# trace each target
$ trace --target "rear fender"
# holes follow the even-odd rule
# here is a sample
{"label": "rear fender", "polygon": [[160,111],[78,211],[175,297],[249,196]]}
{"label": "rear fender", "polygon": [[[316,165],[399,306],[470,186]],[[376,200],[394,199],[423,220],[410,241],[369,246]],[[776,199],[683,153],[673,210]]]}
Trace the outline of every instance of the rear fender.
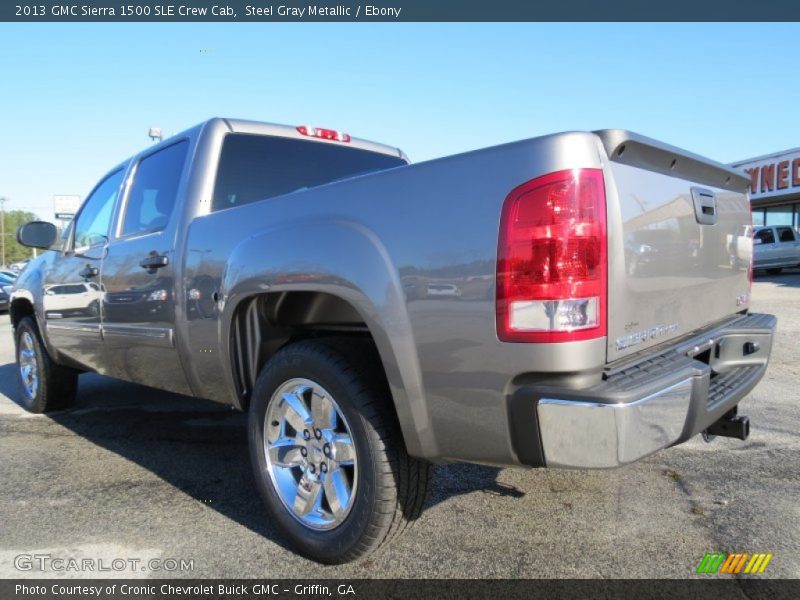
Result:
{"label": "rear fender", "polygon": [[[222,312],[219,332],[223,350],[227,354],[234,314],[240,304],[255,295],[283,291],[317,291],[337,296],[355,308],[368,327],[377,347],[385,370],[397,415],[409,453],[420,457],[437,455],[422,385],[421,371],[401,283],[389,255],[375,234],[359,223],[335,219],[302,220],[266,229],[243,240],[230,254],[222,280]],[[235,389],[232,370],[226,367],[230,389]],[[232,364],[228,355],[227,366]]]}

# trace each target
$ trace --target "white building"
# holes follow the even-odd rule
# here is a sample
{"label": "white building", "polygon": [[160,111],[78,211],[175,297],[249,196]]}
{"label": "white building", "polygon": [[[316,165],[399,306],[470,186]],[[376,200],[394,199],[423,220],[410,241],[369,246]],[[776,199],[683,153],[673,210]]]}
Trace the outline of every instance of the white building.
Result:
{"label": "white building", "polygon": [[800,228],[800,148],[754,158],[734,163],[731,166],[745,170],[751,179],[750,194],[754,225],[787,225]]}

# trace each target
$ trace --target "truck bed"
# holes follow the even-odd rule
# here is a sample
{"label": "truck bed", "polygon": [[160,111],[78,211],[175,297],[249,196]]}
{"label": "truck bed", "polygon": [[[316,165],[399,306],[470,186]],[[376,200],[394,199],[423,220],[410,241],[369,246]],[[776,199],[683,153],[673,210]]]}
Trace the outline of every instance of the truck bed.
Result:
{"label": "truck bed", "polygon": [[[730,199],[718,225],[696,245],[698,227],[689,226],[679,243],[667,243],[681,260],[654,260],[653,269],[668,269],[664,281],[641,272],[626,273],[624,233],[647,230],[670,203],[679,207],[693,180],[716,191],[747,184],[733,171],[673,149],[658,149],[686,159],[687,169],[676,169],[677,177],[648,169],[644,158],[630,165],[610,160],[601,134],[572,132],[532,139],[356,177],[227,210],[197,216],[189,226],[184,243],[184,281],[222,290],[225,322],[241,299],[256,293],[309,289],[322,290],[351,302],[375,337],[402,420],[412,423],[419,436],[406,442],[414,455],[500,463],[517,462],[509,430],[507,396],[523,384],[555,384],[569,388],[585,388],[600,382],[607,363],[728,318],[748,306],[736,304],[737,296],[747,290],[747,271],[726,267],[718,245],[725,232],[749,220],[740,193],[725,190]],[[547,172],[580,169],[603,169],[607,187],[610,271],[607,337],[554,344],[503,343],[497,337],[495,285],[500,214],[508,191]],[[231,402],[227,355],[196,352],[187,368],[195,387],[212,399]],[[211,347],[224,342],[229,332],[214,319],[195,318],[186,323],[184,340],[188,348]],[[618,350],[618,338],[655,327],[659,334]],[[645,149],[659,145],[640,138],[639,145]],[[686,218],[684,205],[680,213],[663,220]],[[633,143],[627,156],[637,158]],[[721,180],[713,187],[708,177]]]}

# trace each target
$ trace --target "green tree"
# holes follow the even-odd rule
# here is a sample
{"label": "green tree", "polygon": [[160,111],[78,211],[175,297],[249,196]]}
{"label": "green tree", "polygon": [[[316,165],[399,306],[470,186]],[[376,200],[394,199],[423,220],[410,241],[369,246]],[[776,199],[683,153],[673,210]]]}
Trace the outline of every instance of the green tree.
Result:
{"label": "green tree", "polygon": [[16,239],[16,234],[18,227],[30,221],[37,220],[37,216],[33,213],[21,210],[5,211],[4,218],[4,228],[5,232],[4,237],[6,265],[11,263],[33,257],[33,250],[19,244]]}

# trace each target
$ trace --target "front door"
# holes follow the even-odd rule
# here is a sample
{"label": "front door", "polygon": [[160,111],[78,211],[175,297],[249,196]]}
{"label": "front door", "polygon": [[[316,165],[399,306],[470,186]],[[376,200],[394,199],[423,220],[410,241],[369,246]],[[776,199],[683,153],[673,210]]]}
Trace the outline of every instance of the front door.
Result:
{"label": "front door", "polygon": [[43,308],[46,334],[51,344],[59,353],[87,369],[102,370],[102,343],[100,329],[100,310],[103,294],[99,279],[101,264],[108,237],[114,205],[125,173],[122,168],[104,178],[87,198],[68,230],[60,252],[44,275],[43,290]]}
{"label": "front door", "polygon": [[190,393],[179,359],[175,338],[175,279],[173,243],[178,217],[176,207],[189,142],[181,141],[141,158],[133,170],[132,180],[128,184],[115,233],[108,245],[102,264],[101,282],[104,289],[102,308],[102,321],[105,351],[105,372],[115,377],[181,393]]}
{"label": "front door", "polygon": [[754,240],[754,245],[755,265],[760,268],[770,267],[779,262],[778,255],[778,249],[776,243],[775,234],[773,228],[768,227],[759,230],[755,233]]}

